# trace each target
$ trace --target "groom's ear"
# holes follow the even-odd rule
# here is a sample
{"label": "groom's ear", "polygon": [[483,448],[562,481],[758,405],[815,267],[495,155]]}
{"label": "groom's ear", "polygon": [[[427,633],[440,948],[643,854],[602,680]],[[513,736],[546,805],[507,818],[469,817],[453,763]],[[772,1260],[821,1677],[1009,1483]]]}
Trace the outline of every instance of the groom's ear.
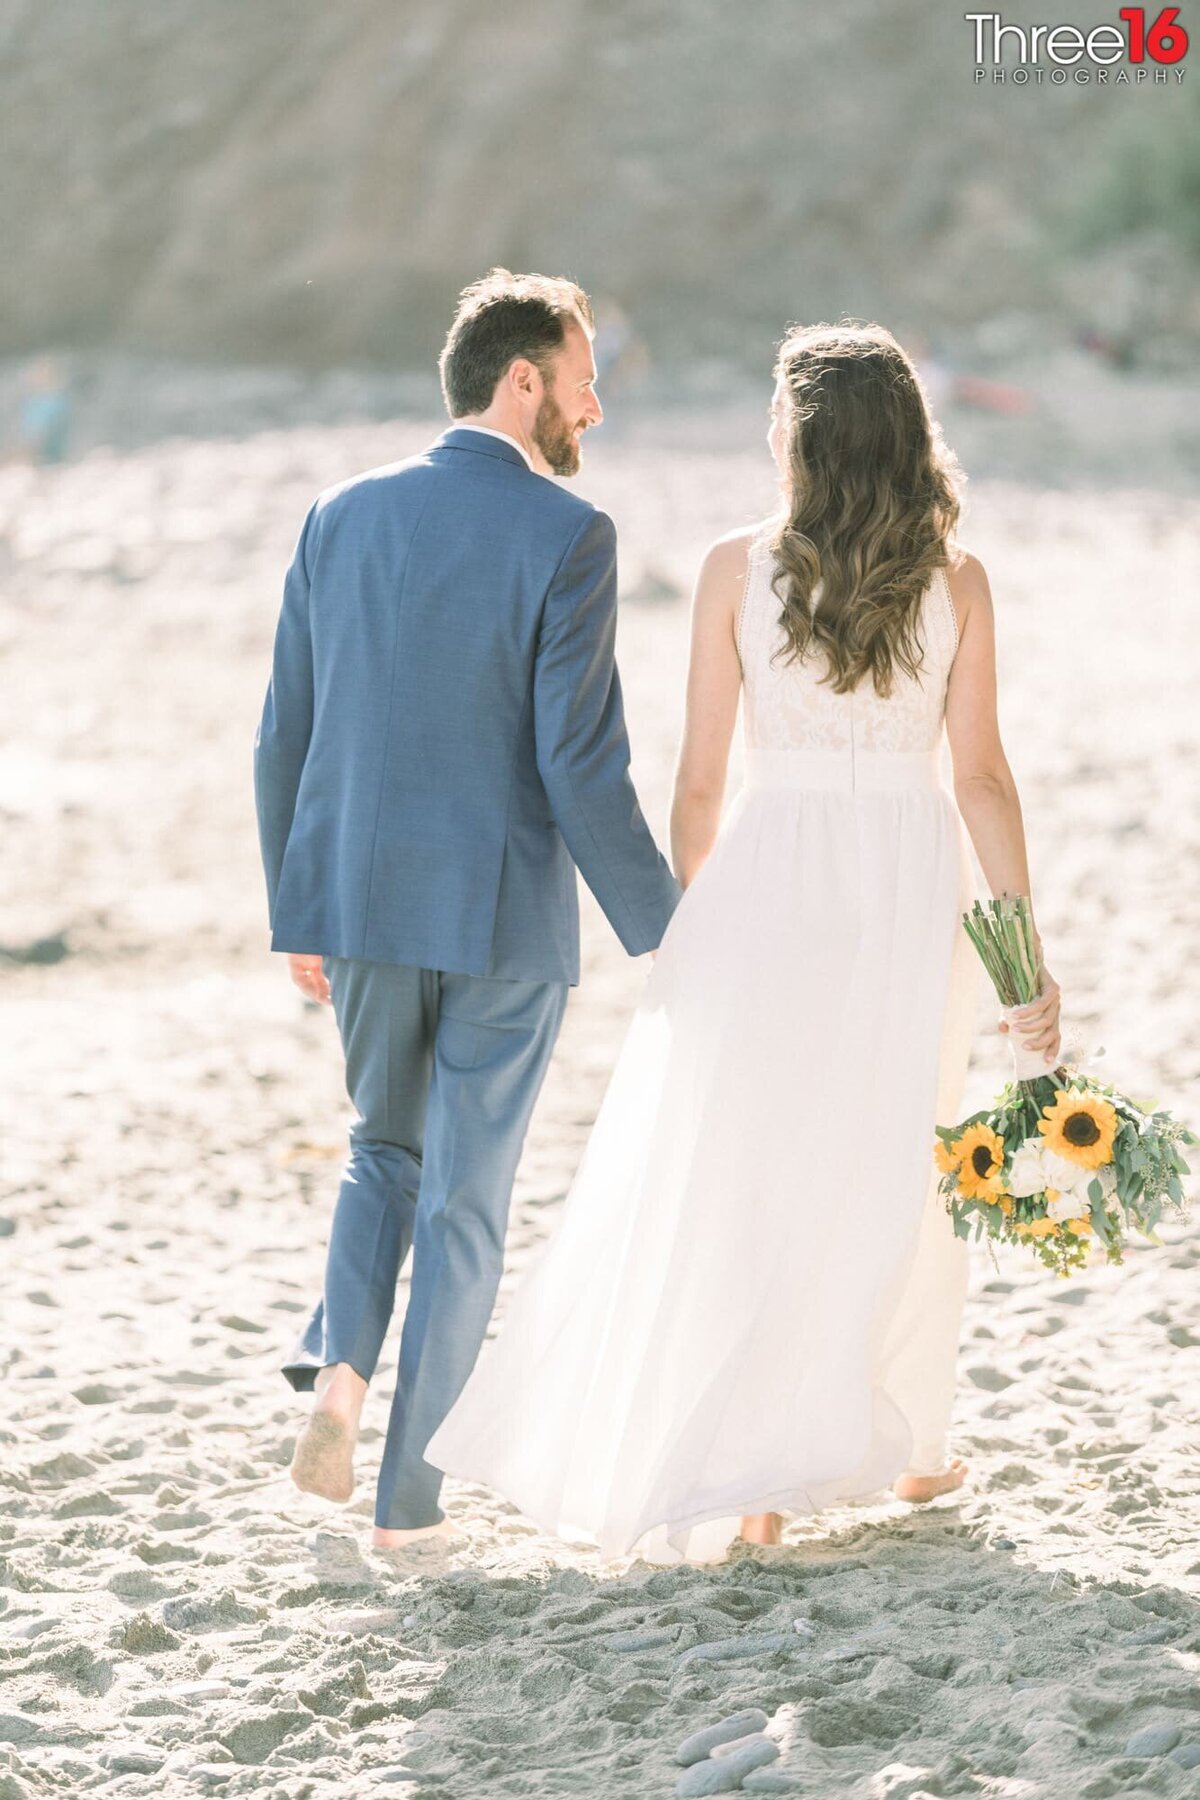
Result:
{"label": "groom's ear", "polygon": [[526,398],[540,399],[542,390],[542,376],[537,364],[524,357],[516,357],[509,366],[504,377],[519,397]]}

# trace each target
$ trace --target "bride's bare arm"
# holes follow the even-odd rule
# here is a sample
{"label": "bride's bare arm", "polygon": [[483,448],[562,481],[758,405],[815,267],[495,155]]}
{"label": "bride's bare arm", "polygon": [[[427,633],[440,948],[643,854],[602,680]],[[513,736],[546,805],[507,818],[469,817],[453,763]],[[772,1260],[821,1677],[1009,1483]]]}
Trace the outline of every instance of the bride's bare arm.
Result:
{"label": "bride's bare arm", "polygon": [[698,577],[693,603],[685,724],[676,769],[671,816],[671,844],[674,872],[686,889],[711,850],[718,829],[726,781],[728,756],[736,718],[741,676],[736,641],[737,615],[745,582],[750,531],[743,531],[719,541],[708,550]]}
{"label": "bride's bare arm", "polygon": [[[947,572],[960,628],[960,645],[950,675],[946,700],[946,728],[951,750],[955,797],[991,892],[995,897],[1029,896],[1031,917],[1033,906],[1022,812],[1017,788],[1001,742],[998,722],[994,609],[986,572],[977,558],[967,553],[956,569]],[[1059,986],[1042,962],[1041,997],[1027,1007],[1021,1035],[1028,1046],[1057,1054],[1059,1046]],[[1035,919],[1034,929],[1039,958],[1043,950]]]}

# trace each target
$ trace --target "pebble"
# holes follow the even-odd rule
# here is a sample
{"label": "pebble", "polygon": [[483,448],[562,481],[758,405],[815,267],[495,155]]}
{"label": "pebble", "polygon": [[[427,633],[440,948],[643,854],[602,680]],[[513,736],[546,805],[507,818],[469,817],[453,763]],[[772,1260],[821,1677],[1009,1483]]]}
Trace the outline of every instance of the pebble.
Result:
{"label": "pebble", "polygon": [[1145,1727],[1134,1733],[1126,1742],[1124,1754],[1133,1757],[1153,1757],[1166,1754],[1178,1744],[1182,1734],[1179,1727],[1160,1724]]}
{"label": "pebble", "polygon": [[26,1743],[40,1734],[40,1726],[38,1720],[28,1715],[13,1712],[0,1714],[0,1743]]}
{"label": "pebble", "polygon": [[35,1617],[23,1621],[13,1627],[10,1634],[14,1639],[31,1640],[43,1632],[56,1626],[59,1622],[57,1618],[51,1617]]}
{"label": "pebble", "polygon": [[793,1630],[797,1633],[809,1637],[816,1636],[814,1625],[809,1620],[798,1617],[793,1620]]}
{"label": "pebble", "polygon": [[768,1633],[699,1644],[687,1649],[678,1659],[677,1667],[695,1661],[719,1661],[775,1651],[781,1649],[792,1651],[799,1648],[795,1633]]}
{"label": "pebble", "polygon": [[706,1758],[715,1747],[743,1738],[747,1733],[760,1733],[768,1724],[768,1715],[759,1708],[750,1708],[701,1729],[685,1738],[679,1746],[675,1758],[677,1763],[686,1766],[694,1764]]}
{"label": "pebble", "polygon": [[764,1794],[800,1794],[803,1790],[801,1781],[799,1777],[786,1771],[765,1767],[748,1774],[742,1783],[743,1791]]}
{"label": "pebble", "polygon": [[232,1686],[227,1680],[215,1679],[177,1683],[169,1691],[174,1697],[184,1700],[198,1700],[222,1698],[227,1697],[232,1691]]}
{"label": "pebble", "polygon": [[693,1800],[697,1797],[736,1792],[748,1774],[776,1758],[779,1753],[778,1746],[764,1738],[718,1760],[710,1758],[686,1768],[676,1782],[676,1794],[682,1800]]}
{"label": "pebble", "polygon": [[736,1755],[749,1746],[767,1744],[771,1746],[773,1753],[772,1760],[779,1755],[778,1746],[762,1732],[753,1732],[732,1741],[714,1746],[711,1754],[713,1761]]}
{"label": "pebble", "polygon": [[101,1753],[100,1761],[113,1774],[155,1774],[161,1769],[165,1760],[165,1754],[162,1750],[156,1751],[148,1746],[131,1744],[126,1746],[115,1746]]}
{"label": "pebble", "polygon": [[1186,1769],[1200,1767],[1200,1743],[1190,1743],[1181,1745],[1169,1752],[1169,1759]]}

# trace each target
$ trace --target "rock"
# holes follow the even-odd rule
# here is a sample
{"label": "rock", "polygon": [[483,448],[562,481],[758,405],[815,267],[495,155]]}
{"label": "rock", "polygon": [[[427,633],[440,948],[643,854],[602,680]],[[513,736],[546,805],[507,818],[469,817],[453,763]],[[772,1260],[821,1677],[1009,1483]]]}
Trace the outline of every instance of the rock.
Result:
{"label": "rock", "polygon": [[759,1708],[751,1708],[726,1718],[712,1725],[703,1728],[685,1738],[677,1750],[675,1759],[680,1765],[689,1766],[706,1758],[715,1747],[741,1738],[750,1733],[762,1732],[768,1724],[768,1715]]}
{"label": "rock", "polygon": [[693,1800],[697,1797],[734,1792],[739,1789],[745,1776],[776,1758],[779,1754],[778,1746],[764,1738],[718,1760],[710,1758],[688,1767],[678,1779],[675,1791],[680,1800]]}
{"label": "rock", "polygon": [[754,1732],[729,1742],[714,1746],[711,1755],[712,1760],[717,1760],[738,1755],[743,1750],[750,1746],[769,1745],[772,1753],[771,1757],[763,1760],[774,1760],[779,1754],[778,1746],[762,1732]]}
{"label": "rock", "polygon": [[1200,1767],[1200,1743],[1190,1743],[1180,1745],[1169,1752],[1169,1759],[1186,1769]]}
{"label": "rock", "polygon": [[796,1651],[802,1647],[794,1632],[781,1633],[752,1634],[739,1638],[720,1640],[695,1645],[679,1655],[677,1667],[695,1661],[717,1661],[770,1653],[777,1650]]}
{"label": "rock", "polygon": [[28,1641],[55,1627],[60,1621],[55,1617],[34,1617],[23,1621],[13,1627],[10,1635],[15,1639]]}
{"label": "rock", "polygon": [[810,1620],[799,1617],[793,1620],[793,1630],[800,1635],[807,1637],[816,1637],[815,1629]]}
{"label": "rock", "polygon": [[1178,1744],[1182,1734],[1179,1727],[1161,1724],[1144,1727],[1131,1735],[1125,1746],[1124,1754],[1133,1757],[1153,1757],[1166,1754]]}
{"label": "rock", "polygon": [[983,1365],[970,1368],[966,1371],[968,1377],[977,1388],[992,1392],[1001,1392],[1013,1384],[1013,1379],[991,1366]]}
{"label": "rock", "polygon": [[131,1742],[123,1745],[119,1744],[111,1746],[101,1752],[100,1761],[112,1774],[153,1774],[161,1769],[166,1758],[166,1753],[147,1744]]}
{"label": "rock", "polygon": [[40,1734],[40,1723],[35,1717],[18,1712],[0,1713],[0,1743],[8,1743],[12,1744],[30,1742]]}

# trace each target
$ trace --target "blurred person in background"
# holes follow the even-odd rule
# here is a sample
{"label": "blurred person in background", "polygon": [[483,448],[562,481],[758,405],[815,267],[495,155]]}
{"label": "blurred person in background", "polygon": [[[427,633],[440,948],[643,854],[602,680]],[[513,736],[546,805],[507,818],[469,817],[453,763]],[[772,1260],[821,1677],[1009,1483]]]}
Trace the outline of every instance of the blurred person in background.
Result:
{"label": "blurred person in background", "polygon": [[72,400],[66,374],[57,358],[45,353],[31,361],[23,373],[18,414],[18,454],[20,458],[38,464],[57,464],[66,458],[72,420]]}

